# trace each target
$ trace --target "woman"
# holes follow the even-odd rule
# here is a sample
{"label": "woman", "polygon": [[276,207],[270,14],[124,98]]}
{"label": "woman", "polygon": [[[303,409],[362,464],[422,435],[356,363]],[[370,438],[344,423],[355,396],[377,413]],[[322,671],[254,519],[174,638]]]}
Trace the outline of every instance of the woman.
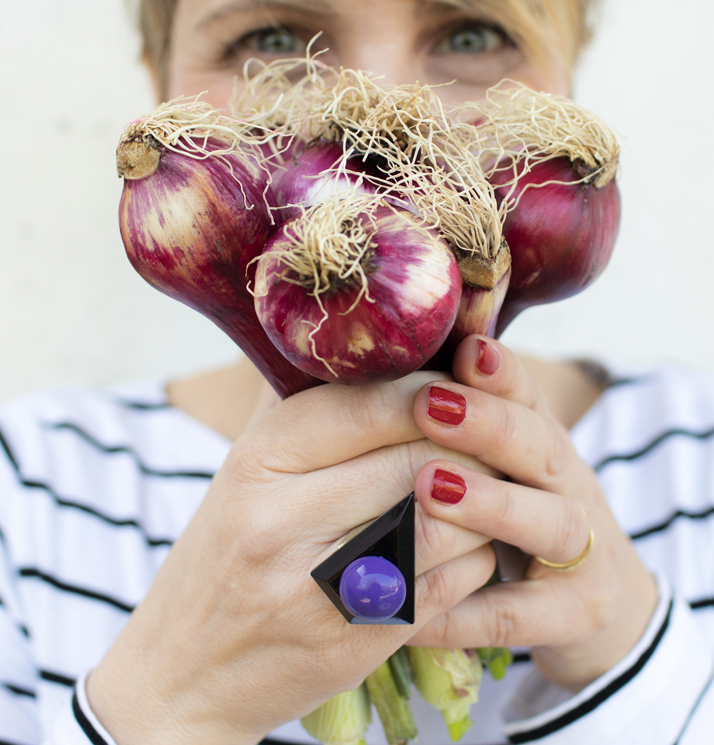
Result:
{"label": "woman", "polygon": [[[0,740],[18,745],[48,743],[257,742],[271,732],[282,740],[308,740],[294,721],[340,691],[352,689],[402,644],[531,647],[532,664],[524,661],[501,683],[486,681],[474,728],[462,742],[660,743],[704,742],[703,727],[714,718],[714,701],[707,697],[714,653],[709,626],[670,588],[669,575],[688,601],[714,594],[714,579],[697,569],[686,533],[639,554],[617,520],[648,525],[656,515],[707,510],[687,501],[693,494],[711,503],[708,451],[688,450],[643,472],[622,472],[608,481],[610,508],[594,472],[572,444],[570,428],[591,465],[626,461],[649,433],[694,431],[714,411],[713,383],[667,372],[609,389],[583,366],[521,360],[496,341],[471,336],[457,350],[452,377],[421,372],[391,384],[353,388],[322,386],[278,403],[251,364],[170,385],[167,394],[151,387],[103,393],[79,391],[33,396],[6,409],[2,421],[3,542]],[[161,99],[207,90],[206,99],[221,107],[232,91],[233,76],[250,56],[268,59],[302,54],[306,41],[322,30],[327,62],[381,73],[387,82],[455,83],[439,90],[447,102],[477,99],[504,76],[554,93],[567,93],[573,64],[586,37],[587,2],[573,0],[475,0],[468,2],[305,0],[247,2],[143,0],[146,57]],[[380,514],[416,488],[417,623],[412,627],[355,627],[347,626],[308,574],[352,527]],[[529,559],[523,580],[481,590],[494,569],[493,538],[557,565],[587,558],[569,573]],[[419,714],[422,743],[445,741],[436,712]],[[502,726],[494,705],[509,700]],[[80,676],[74,695],[66,684]]]}

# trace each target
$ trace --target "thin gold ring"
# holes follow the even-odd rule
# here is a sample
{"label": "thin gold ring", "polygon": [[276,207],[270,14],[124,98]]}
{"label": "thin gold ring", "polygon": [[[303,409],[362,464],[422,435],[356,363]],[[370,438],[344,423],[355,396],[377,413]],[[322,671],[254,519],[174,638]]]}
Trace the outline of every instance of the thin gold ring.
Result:
{"label": "thin gold ring", "polygon": [[565,563],[559,563],[551,562],[536,555],[534,557],[538,562],[547,567],[559,571],[569,571],[581,565],[588,557],[592,549],[595,538],[593,526],[590,527],[588,543],[582,553],[574,559]]}

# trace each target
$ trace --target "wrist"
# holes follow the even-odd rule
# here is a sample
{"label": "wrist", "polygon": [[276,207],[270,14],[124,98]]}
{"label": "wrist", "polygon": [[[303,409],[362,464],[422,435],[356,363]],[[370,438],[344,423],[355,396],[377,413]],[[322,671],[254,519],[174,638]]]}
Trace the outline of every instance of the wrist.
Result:
{"label": "wrist", "polygon": [[660,601],[660,595],[656,578],[642,567],[641,575],[633,586],[637,588],[627,596],[627,600],[618,602],[617,612],[605,614],[602,624],[593,629],[586,639],[560,646],[536,647],[532,649],[532,659],[545,678],[559,687],[577,693],[605,674],[623,660],[638,643],[649,627]]}
{"label": "wrist", "polygon": [[228,722],[212,709],[210,700],[197,700],[199,696],[162,684],[151,677],[146,666],[131,663],[132,655],[125,650],[112,648],[104,659],[83,681],[83,690],[77,687],[77,701],[89,722],[100,735],[99,740],[90,739],[94,742],[105,741],[107,745],[193,745],[197,742],[209,742],[213,745],[255,745],[268,733],[252,733],[239,729],[234,714]]}

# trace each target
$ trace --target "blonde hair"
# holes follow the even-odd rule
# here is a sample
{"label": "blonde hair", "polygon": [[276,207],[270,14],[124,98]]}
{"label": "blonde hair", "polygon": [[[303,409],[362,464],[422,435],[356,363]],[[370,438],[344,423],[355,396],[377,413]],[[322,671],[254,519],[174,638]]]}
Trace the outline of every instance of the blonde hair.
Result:
{"label": "blonde hair", "polygon": [[[502,26],[520,49],[543,68],[555,64],[572,71],[580,53],[591,37],[592,12],[599,0],[478,0],[478,9],[494,22]],[[138,0],[138,25],[142,40],[142,57],[156,72],[160,97],[165,98],[167,94],[173,23],[178,0]],[[458,7],[469,9],[474,6],[476,0],[441,0]]]}

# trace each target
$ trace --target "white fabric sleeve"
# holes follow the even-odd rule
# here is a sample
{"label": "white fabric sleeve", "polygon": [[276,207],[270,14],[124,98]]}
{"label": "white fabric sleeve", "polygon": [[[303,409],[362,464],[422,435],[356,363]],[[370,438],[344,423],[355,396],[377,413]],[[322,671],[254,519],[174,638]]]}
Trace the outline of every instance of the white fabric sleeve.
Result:
{"label": "white fabric sleeve", "polygon": [[17,590],[14,570],[11,562],[6,538],[0,526],[0,745],[37,745],[41,736],[37,698],[39,674],[34,661],[22,603]]}
{"label": "white fabric sleeve", "polygon": [[570,695],[563,701],[563,690],[549,683],[535,670],[525,677],[504,710],[505,728],[510,743],[536,743],[544,745],[704,745],[711,742],[714,719],[714,645],[700,630],[688,605],[674,598],[667,581],[659,578],[660,601],[647,630],[632,651],[615,667],[576,695]]}
{"label": "white fabric sleeve", "polygon": [[[89,709],[84,691],[84,677],[79,681],[73,693],[68,692],[54,722],[46,729],[42,721],[42,713],[38,704],[38,684],[40,679],[32,644],[31,630],[27,626],[27,617],[17,585],[17,571],[9,551],[7,539],[0,525],[0,745],[74,745],[116,745],[103,729]],[[0,461],[0,481],[1,507],[6,507],[14,487],[12,475]]]}
{"label": "white fabric sleeve", "polygon": [[116,745],[115,742],[98,721],[88,704],[85,691],[86,675],[77,682],[70,704],[64,707],[54,722],[48,737],[42,745]]}

